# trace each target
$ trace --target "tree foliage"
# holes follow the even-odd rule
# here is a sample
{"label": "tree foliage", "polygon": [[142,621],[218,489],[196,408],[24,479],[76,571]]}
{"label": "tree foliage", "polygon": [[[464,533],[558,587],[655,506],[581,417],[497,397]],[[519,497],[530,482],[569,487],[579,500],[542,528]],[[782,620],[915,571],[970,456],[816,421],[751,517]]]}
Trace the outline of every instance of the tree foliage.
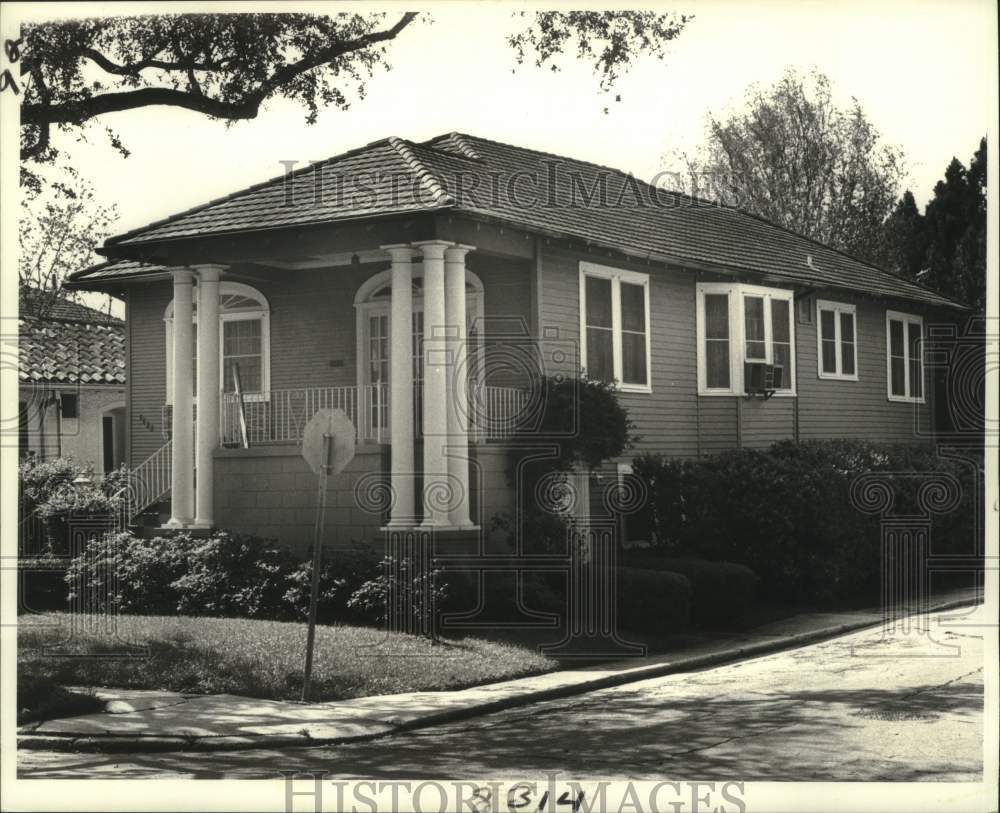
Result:
{"label": "tree foliage", "polygon": [[30,310],[26,315],[44,319],[53,306],[62,298],[75,296],[64,291],[63,285],[68,274],[83,269],[97,260],[95,249],[106,237],[117,218],[116,207],[104,205],[97,199],[93,187],[70,169],[62,168],[61,173],[47,183],[48,194],[28,190],[19,222],[19,286],[27,295],[21,297],[22,306]]}
{"label": "tree foliage", "polygon": [[533,53],[536,67],[548,66],[552,71],[559,71],[557,58],[575,46],[577,58],[593,62],[603,90],[610,90],[638,53],[647,53],[661,59],[665,56],[667,43],[678,37],[692,16],[667,13],[614,11],[579,11],[565,12],[548,11],[533,13],[532,23],[523,30],[507,38],[520,65]]}
{"label": "tree foliage", "polygon": [[917,208],[912,194],[908,189],[899,201],[885,228],[884,263],[891,269],[984,312],[986,296],[986,187],[987,145],[984,137],[967,168],[956,158],[952,158],[941,181],[935,185],[933,196],[921,214]]}
{"label": "tree foliage", "polygon": [[385,66],[385,43],[396,38],[418,15],[408,11],[389,24],[384,13],[322,15],[300,14],[202,14],[119,16],[39,23],[23,28],[22,76],[28,75],[22,106],[22,158],[45,159],[52,157],[51,127],[73,128],[101,115],[158,105],[174,106],[228,121],[256,118],[262,104],[273,97],[291,98],[306,107],[308,121],[315,121],[320,106],[348,107],[349,97],[345,85],[353,83],[356,96],[364,96],[365,81],[377,67]]}
{"label": "tree foliage", "polygon": [[816,71],[807,77],[790,68],[772,87],[750,86],[742,108],[724,118],[709,115],[705,143],[697,154],[687,160],[693,176],[707,180],[707,193],[731,205],[739,206],[774,223],[868,261],[879,259],[883,223],[893,209],[904,172],[902,151],[884,142],[856,99],[845,109],[835,103],[828,78]]}
{"label": "tree foliage", "polygon": [[[278,97],[293,100],[305,109],[307,123],[314,123],[321,107],[348,108],[353,98],[364,98],[367,82],[378,69],[388,69],[388,46],[413,25],[419,14],[408,12],[397,16],[378,13],[321,15],[284,13],[194,14],[164,14],[64,20],[25,25],[19,45],[24,92],[22,98],[22,159],[51,162],[58,153],[52,142],[52,129],[73,130],[105,114],[158,106],[173,106],[229,122],[255,118],[265,103]],[[555,65],[556,57],[574,43],[579,58],[593,60],[603,88],[608,89],[637,56],[646,52],[662,57],[665,44],[679,34],[688,18],[649,12],[541,12],[525,15],[527,26],[508,40],[520,62],[533,50],[538,65]],[[127,155],[127,148],[110,129],[111,143]]]}

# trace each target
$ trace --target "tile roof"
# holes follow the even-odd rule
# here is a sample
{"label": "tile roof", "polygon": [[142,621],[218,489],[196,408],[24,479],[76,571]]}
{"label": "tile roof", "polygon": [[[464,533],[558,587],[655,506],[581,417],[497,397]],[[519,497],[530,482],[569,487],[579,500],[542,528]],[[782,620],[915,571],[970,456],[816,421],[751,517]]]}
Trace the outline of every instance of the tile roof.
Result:
{"label": "tile roof", "polygon": [[124,385],[126,381],[125,354],[125,324],[120,320],[90,308],[63,299],[53,307],[52,313],[60,315],[47,318],[23,317],[19,319],[18,354],[19,363],[18,370],[19,381],[26,384],[94,384]]}
{"label": "tile roof", "polygon": [[[631,255],[695,266],[759,273],[811,288],[840,288],[946,306],[958,304],[926,288],[740,210],[653,187],[620,170],[459,133],[451,133],[420,143],[390,137],[323,161],[108,240],[107,254],[127,257],[130,246],[202,235],[330,222],[403,213],[447,209],[516,224],[524,229],[582,241]],[[73,274],[74,281],[132,275],[139,270],[114,262]]]}
{"label": "tile roof", "polygon": [[34,316],[52,320],[80,321],[94,323],[120,323],[121,320],[107,312],[95,309],[74,301],[63,295],[52,293],[29,287],[19,286],[19,313],[23,316]]}

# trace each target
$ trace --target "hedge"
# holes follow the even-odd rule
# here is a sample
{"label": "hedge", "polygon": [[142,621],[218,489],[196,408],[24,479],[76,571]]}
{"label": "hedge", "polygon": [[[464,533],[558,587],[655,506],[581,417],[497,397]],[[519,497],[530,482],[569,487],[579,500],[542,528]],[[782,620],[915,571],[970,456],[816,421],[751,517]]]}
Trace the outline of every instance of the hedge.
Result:
{"label": "hedge", "polygon": [[618,629],[659,634],[670,634],[682,632],[688,628],[691,617],[692,585],[688,578],[676,573],[619,566],[616,571],[617,587]]}
{"label": "hedge", "polygon": [[936,553],[971,553],[977,550],[976,491],[983,481],[976,475],[977,463],[938,456],[932,447],[836,440],[799,443],[780,442],[767,451],[737,450],[697,460],[677,460],[645,455],[634,460],[633,471],[645,481],[649,494],[645,519],[654,530],[654,546],[672,555],[731,561],[749,566],[761,579],[762,593],[770,599],[803,602],[835,600],[856,596],[877,596],[881,569],[881,515],[857,507],[859,492],[851,488],[862,475],[875,473],[879,484],[895,495],[893,514],[921,512],[920,489],[937,475],[957,484],[956,503],[950,510],[932,512],[932,550]]}
{"label": "hedge", "polygon": [[631,567],[682,574],[690,580],[692,589],[692,603],[691,614],[693,623],[708,627],[738,627],[747,616],[755,600],[760,579],[748,566],[730,562],[718,562],[701,559],[668,557],[654,553],[627,551],[625,557],[625,563]]}
{"label": "hedge", "polygon": [[[97,612],[114,608],[121,612],[154,615],[184,614],[286,620],[306,617],[312,567],[272,540],[249,535],[218,531],[206,538],[194,538],[187,534],[143,539],[126,532],[93,539],[82,554],[71,561],[65,577],[71,599],[88,586],[90,606]],[[323,624],[341,621],[374,623],[374,617],[347,606],[352,593],[381,573],[381,551],[359,545],[325,550],[320,585],[319,619]]]}
{"label": "hedge", "polygon": [[[206,538],[194,538],[187,534],[143,539],[126,532],[93,539],[83,553],[71,561],[64,578],[73,599],[87,586],[89,606],[98,611],[114,608],[123,613],[155,615],[183,614],[280,620],[304,619],[308,612],[312,566],[272,540],[249,535],[219,531]],[[318,609],[319,623],[378,624],[384,612],[371,597],[384,594],[385,567],[383,550],[376,546],[360,544],[324,550]],[[477,572],[444,570],[435,577],[442,587],[439,608],[442,613],[470,613],[480,602]],[[493,621],[520,621],[525,616],[515,600],[515,581],[513,573],[485,574],[484,618]],[[559,612],[565,604],[540,575],[526,574],[524,593],[529,610]]]}

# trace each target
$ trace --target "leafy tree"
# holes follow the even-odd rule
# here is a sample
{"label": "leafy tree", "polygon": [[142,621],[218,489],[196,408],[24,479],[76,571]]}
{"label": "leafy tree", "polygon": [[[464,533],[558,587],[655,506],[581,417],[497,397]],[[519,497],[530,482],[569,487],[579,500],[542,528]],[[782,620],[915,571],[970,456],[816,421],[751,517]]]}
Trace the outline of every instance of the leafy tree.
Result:
{"label": "leafy tree", "polygon": [[933,196],[922,215],[917,209],[912,193],[906,190],[885,226],[884,264],[898,273],[922,283],[945,295],[964,302],[981,312],[985,310],[986,284],[986,178],[987,144],[983,138],[967,169],[957,158],[952,158],[941,181],[935,185]]}
{"label": "leafy tree", "polygon": [[[367,80],[379,69],[388,69],[388,45],[413,26],[419,14],[410,11],[392,19],[383,13],[319,15],[311,14],[200,14],[120,16],[30,24],[24,27],[19,45],[22,83],[22,158],[36,162],[53,161],[57,152],[51,140],[52,129],[72,130],[106,114],[160,105],[177,107],[229,122],[255,118],[267,100],[289,98],[305,107],[307,123],[314,123],[321,107],[349,108],[352,97],[364,98]],[[555,66],[556,58],[573,43],[580,58],[593,60],[603,88],[609,87],[639,54],[649,52],[662,57],[664,45],[679,34],[689,18],[650,12],[618,11],[610,12],[541,12],[528,15],[526,28],[509,39],[519,62],[534,51],[536,64]],[[126,155],[128,150],[109,129],[112,143]]]}
{"label": "leafy tree", "polygon": [[903,156],[899,148],[885,144],[856,99],[845,109],[834,104],[829,78],[815,71],[808,78],[790,68],[775,85],[765,88],[755,84],[747,90],[743,107],[723,118],[709,115],[704,146],[686,162],[693,177],[709,181],[705,193],[726,203],[739,206],[774,223],[868,261],[876,261],[880,255],[883,223],[893,210],[903,174]]}
{"label": "leafy tree", "polygon": [[77,296],[64,291],[63,284],[68,274],[81,269],[97,260],[95,249],[109,233],[118,213],[114,206],[105,206],[97,199],[93,187],[70,170],[63,169],[70,175],[58,176],[47,184],[48,189],[58,188],[59,194],[27,194],[19,225],[19,287],[25,295],[20,298],[24,314],[43,319],[60,298]]}

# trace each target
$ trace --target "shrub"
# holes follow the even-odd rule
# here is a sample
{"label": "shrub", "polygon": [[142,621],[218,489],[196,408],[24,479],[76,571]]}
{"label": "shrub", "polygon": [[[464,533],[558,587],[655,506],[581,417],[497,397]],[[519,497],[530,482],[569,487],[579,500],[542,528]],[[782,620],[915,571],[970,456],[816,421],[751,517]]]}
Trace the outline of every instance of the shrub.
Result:
{"label": "shrub", "polygon": [[71,458],[57,458],[43,462],[32,455],[19,462],[19,480],[22,496],[36,506],[45,502],[56,492],[67,486],[72,486],[74,480],[81,476],[93,479],[94,475],[93,468],[78,463]]}
{"label": "shrub", "polygon": [[[88,604],[97,612],[115,608],[122,613],[208,615],[279,620],[307,618],[311,584],[311,562],[305,562],[272,540],[219,530],[207,538],[193,538],[185,533],[143,540],[128,533],[108,534],[90,541],[84,551],[71,560],[65,578],[72,599],[87,591]],[[348,599],[362,584],[380,576],[381,552],[370,546],[356,546],[324,550],[318,618],[322,624],[340,621],[375,623],[375,615],[361,607],[348,607]]]}
{"label": "shrub", "polygon": [[287,588],[287,579],[297,562],[288,550],[277,546],[276,542],[249,535],[218,531],[207,539],[196,540],[189,551],[185,571],[170,585],[178,594],[177,611],[191,615],[214,615],[279,620],[292,616],[292,608],[284,599]]}
{"label": "shrub", "polygon": [[780,442],[768,451],[737,450],[694,461],[678,461],[646,456],[638,459],[633,470],[646,481],[650,496],[647,509],[656,545],[667,552],[746,564],[760,576],[763,593],[775,600],[823,601],[877,593],[881,568],[880,517],[860,510],[852,502],[852,487],[859,476],[876,471],[896,498],[893,513],[908,513],[919,508],[918,490],[937,472],[955,477],[960,485],[960,501],[954,511],[933,515],[933,551],[971,553],[975,548],[976,466],[937,456],[932,448],[839,440],[800,443]]}
{"label": "shrub", "polygon": [[541,573],[521,573],[521,602],[518,596],[518,580],[516,574],[511,572],[479,572],[471,570],[445,570],[441,577],[449,590],[442,606],[443,612],[457,615],[472,613],[477,610],[476,621],[502,622],[524,621],[528,612],[565,612],[564,584],[554,588]]}
{"label": "shrub", "polygon": [[709,627],[724,627],[739,626],[741,620],[746,617],[755,600],[759,579],[749,567],[731,562],[715,561],[693,558],[678,558],[646,553],[629,552],[624,561],[631,567],[678,573],[688,578],[692,588],[692,622]]}
{"label": "shrub", "polygon": [[620,567],[616,569],[619,629],[660,634],[672,634],[684,631],[690,624],[692,589],[690,581],[685,576],[675,573],[627,567]]}
{"label": "shrub", "polygon": [[[563,519],[553,505],[538,505],[542,491],[550,497],[559,489],[553,486],[561,474],[572,469],[593,469],[608,460],[619,456],[634,444],[633,426],[627,411],[620,403],[614,385],[581,377],[575,378],[558,376],[540,378],[540,410],[528,424],[516,427],[515,438],[509,453],[509,479],[524,499],[517,511],[528,553],[565,553],[565,527]],[[541,458],[529,447],[545,447],[554,450],[553,457]]]}
{"label": "shrub", "polygon": [[[317,616],[320,623],[333,623],[338,621],[362,623],[374,623],[374,616],[361,608],[347,605],[349,598],[366,582],[379,574],[382,560],[381,550],[369,545],[358,544],[343,548],[328,548],[324,550],[320,581],[320,592]],[[311,586],[312,562],[306,560],[293,569],[286,577],[286,591],[283,597],[295,617],[305,619],[308,615]]]}
{"label": "shrub", "polygon": [[382,572],[364,583],[353,592],[347,602],[347,606],[371,615],[378,622],[390,623],[395,629],[410,629],[412,621],[424,634],[432,635],[436,628],[441,606],[447,595],[448,589],[441,577],[441,570],[435,567],[426,571],[414,569],[411,560],[405,558],[397,561],[387,556],[381,563]]}
{"label": "shrub", "polygon": [[[107,517],[109,529],[122,499],[106,488],[106,478],[96,476],[92,467],[76,463],[72,458],[59,458],[42,462],[30,456],[19,464],[19,476],[22,504],[22,515],[35,513],[45,521],[46,553],[64,555],[69,553],[69,524],[71,517]],[[109,483],[115,486],[117,473],[111,473]]]}
{"label": "shrub", "polygon": [[195,540],[185,534],[164,538],[140,539],[125,531],[118,534],[108,534],[92,540],[81,554],[71,560],[66,575],[70,599],[79,597],[87,589],[87,602],[93,611],[104,612],[114,609],[125,613],[166,614],[177,613],[181,596],[174,583],[184,575]]}

